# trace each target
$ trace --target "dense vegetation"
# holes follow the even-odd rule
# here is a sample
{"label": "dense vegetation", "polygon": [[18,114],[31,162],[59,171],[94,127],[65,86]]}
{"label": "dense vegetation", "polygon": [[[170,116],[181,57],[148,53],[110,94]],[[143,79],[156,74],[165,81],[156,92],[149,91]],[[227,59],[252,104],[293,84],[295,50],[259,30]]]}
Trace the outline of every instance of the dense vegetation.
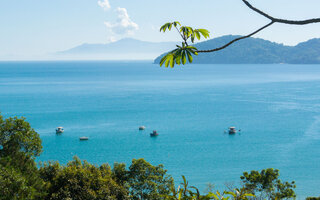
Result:
{"label": "dense vegetation", "polygon": [[[199,54],[193,58],[193,63],[200,64],[272,64],[277,63],[300,64],[320,64],[320,39],[313,39],[306,42],[301,43],[295,46],[287,46],[280,44],[261,39],[253,38],[248,38],[248,39],[240,41],[225,49],[220,51],[202,54]],[[198,50],[218,47],[240,36],[234,36],[231,35],[227,36],[220,37],[196,44],[194,45]],[[155,63],[160,63],[161,58],[166,54],[163,54],[155,60]]]}
{"label": "dense vegetation", "polygon": [[[169,175],[162,165],[154,166],[143,159],[134,159],[129,167],[121,163],[115,163],[112,169],[108,164],[97,166],[81,160],[76,157],[66,165],[62,165],[57,162],[51,162],[41,163],[38,168],[35,162],[35,158],[40,155],[42,149],[40,137],[36,132],[24,118],[12,118],[4,119],[0,114],[0,200],[25,199],[72,200],[81,200],[124,199],[143,200],[147,199],[158,200],[164,199],[171,200],[196,200],[219,199],[223,200],[230,199],[240,200],[251,199],[288,199],[296,197],[294,190],[295,186],[295,182],[282,182],[279,178],[279,171],[271,168],[260,171],[244,172],[240,178],[242,182],[241,188],[228,188],[228,190],[222,192],[216,191],[217,192],[210,191],[206,194],[202,195],[196,187],[189,186],[188,182],[184,176],[182,176],[183,181],[180,186],[175,187],[173,178]],[[308,199],[310,200],[318,198],[313,197]]]}

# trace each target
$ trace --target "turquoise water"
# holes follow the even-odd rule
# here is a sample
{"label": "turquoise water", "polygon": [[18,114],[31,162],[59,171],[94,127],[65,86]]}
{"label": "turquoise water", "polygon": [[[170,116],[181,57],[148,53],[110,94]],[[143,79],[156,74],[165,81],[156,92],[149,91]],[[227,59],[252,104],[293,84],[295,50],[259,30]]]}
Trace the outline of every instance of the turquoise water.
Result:
{"label": "turquoise water", "polygon": [[[225,183],[239,184],[239,178],[243,171],[256,170],[271,167],[280,169],[282,179],[290,181],[295,180],[299,197],[320,195],[320,65],[192,65],[171,69],[161,68],[148,62],[0,62],[0,110],[4,116],[25,116],[42,138],[44,150],[38,161],[56,160],[65,163],[75,155],[95,164],[121,162],[130,163],[133,158],[144,158],[153,164],[163,164],[171,175],[180,182],[180,175],[185,175],[191,184],[197,186],[203,190],[208,182],[214,183],[218,189],[223,188]],[[241,134],[230,136],[223,132],[231,125],[241,129]],[[55,134],[56,126],[65,126],[65,131],[60,137]],[[160,137],[150,138],[149,133],[154,129],[158,130]],[[79,142],[79,136],[90,136],[90,141]],[[140,125],[148,127],[145,131],[137,131]]]}

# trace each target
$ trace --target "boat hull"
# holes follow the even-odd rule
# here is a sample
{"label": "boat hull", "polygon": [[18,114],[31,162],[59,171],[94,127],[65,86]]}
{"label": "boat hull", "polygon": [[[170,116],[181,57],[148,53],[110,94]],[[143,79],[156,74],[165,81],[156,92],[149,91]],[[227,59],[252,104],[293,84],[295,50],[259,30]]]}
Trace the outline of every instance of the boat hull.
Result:
{"label": "boat hull", "polygon": [[56,130],[56,134],[60,134],[64,132],[65,131],[60,131]]}

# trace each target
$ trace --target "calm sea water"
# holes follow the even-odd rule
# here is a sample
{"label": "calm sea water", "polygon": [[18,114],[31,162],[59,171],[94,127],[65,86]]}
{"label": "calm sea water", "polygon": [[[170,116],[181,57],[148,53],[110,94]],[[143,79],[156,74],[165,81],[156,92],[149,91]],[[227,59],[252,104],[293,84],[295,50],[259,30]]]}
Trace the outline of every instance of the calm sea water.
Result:
{"label": "calm sea water", "polygon": [[[214,183],[218,189],[223,188],[225,183],[239,184],[239,178],[243,171],[258,170],[271,167],[280,169],[282,180],[296,180],[298,197],[320,195],[320,65],[192,65],[171,69],[161,68],[148,62],[0,62],[0,110],[5,117],[14,116],[25,116],[42,138],[44,151],[38,161],[58,160],[64,164],[76,155],[95,164],[122,162],[129,164],[133,158],[144,158],[153,164],[163,164],[168,171],[179,183],[182,175],[186,176],[191,185],[195,185],[203,190],[208,182]],[[230,136],[223,132],[231,125],[241,129],[241,134]],[[65,126],[65,131],[60,137],[55,134],[56,126]],[[158,130],[160,137],[150,138],[149,133],[153,130]],[[79,142],[79,136],[90,136],[90,141]],[[142,124],[147,127],[145,131],[137,131]]]}

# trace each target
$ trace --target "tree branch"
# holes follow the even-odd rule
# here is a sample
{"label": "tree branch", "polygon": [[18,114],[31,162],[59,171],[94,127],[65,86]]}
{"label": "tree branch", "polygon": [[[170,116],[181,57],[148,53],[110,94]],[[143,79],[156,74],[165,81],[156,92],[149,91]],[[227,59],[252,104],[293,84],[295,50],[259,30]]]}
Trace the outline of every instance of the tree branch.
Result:
{"label": "tree branch", "polygon": [[175,27],[177,31],[180,35],[183,40],[185,40],[184,37],[176,26]]}
{"label": "tree branch", "polygon": [[268,27],[272,25],[274,23],[273,21],[271,22],[259,29],[252,33],[248,35],[237,38],[231,41],[223,46],[221,46],[221,47],[209,50],[199,50],[195,52],[202,53],[206,53],[218,51],[223,49],[229,46],[235,42],[243,39],[248,38],[263,30]]}
{"label": "tree branch", "polygon": [[218,51],[223,49],[240,40],[248,38],[254,35],[268,27],[275,23],[280,23],[292,25],[304,25],[314,23],[318,23],[320,22],[320,18],[316,18],[304,20],[296,21],[298,20],[291,20],[281,19],[273,17],[258,9],[253,6],[246,0],[242,0],[244,4],[252,10],[265,17],[266,18],[271,20],[271,22],[254,32],[248,35],[237,38],[222,46],[221,47],[209,50],[199,50],[196,52],[201,53],[206,53]]}
{"label": "tree branch", "polygon": [[254,7],[246,0],[242,0],[247,6],[248,7],[259,14],[269,19],[274,22],[286,24],[293,25],[304,25],[314,23],[318,23],[320,22],[320,18],[316,18],[304,20],[291,20],[281,19],[273,17],[258,9]]}

